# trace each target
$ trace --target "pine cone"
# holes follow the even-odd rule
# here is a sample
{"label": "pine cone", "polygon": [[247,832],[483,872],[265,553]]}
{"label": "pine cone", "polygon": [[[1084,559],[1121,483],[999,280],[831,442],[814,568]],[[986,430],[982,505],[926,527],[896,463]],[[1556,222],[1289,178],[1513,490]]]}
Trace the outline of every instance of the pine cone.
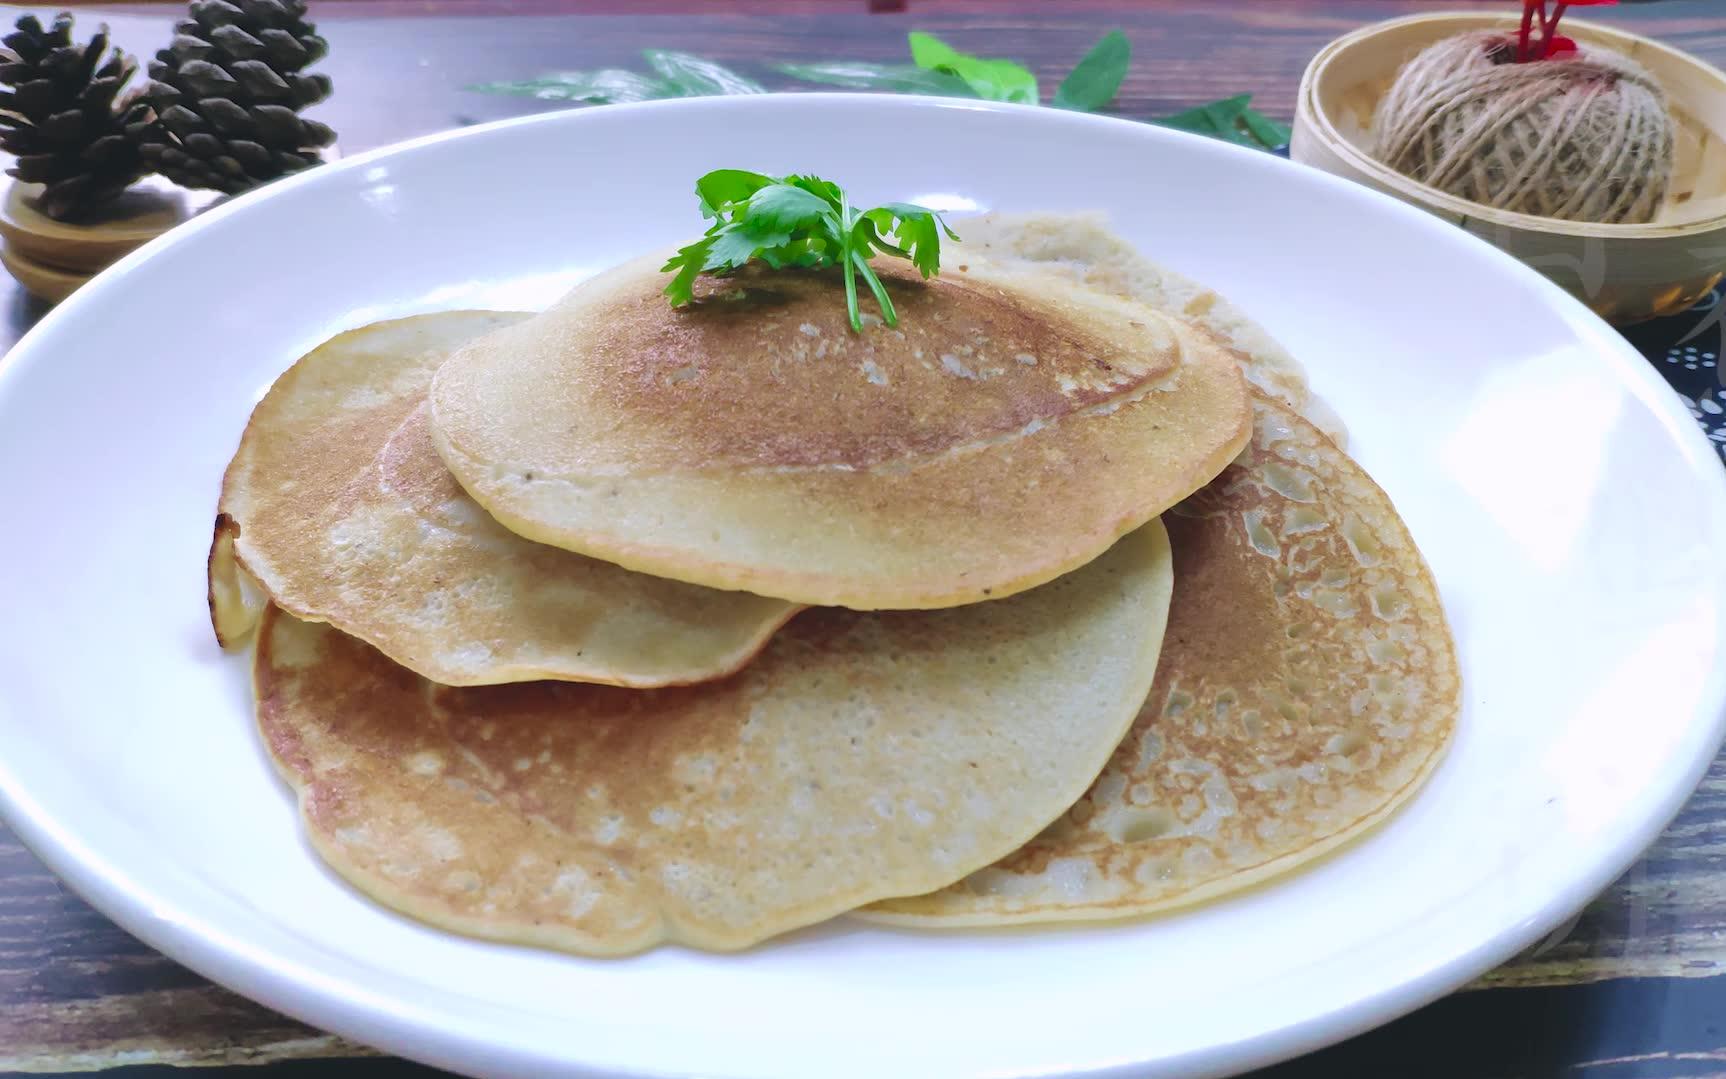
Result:
{"label": "pine cone", "polygon": [[45,185],[39,207],[50,217],[64,220],[114,197],[146,173],[139,150],[126,134],[127,127],[148,117],[147,106],[118,98],[137,63],[117,49],[104,60],[109,38],[105,25],[85,46],[72,43],[72,16],[63,12],[46,31],[33,15],[18,19],[15,32],[5,36],[0,54],[0,84],[13,89],[0,95],[0,148],[18,157],[15,166],[6,171],[21,180]]}
{"label": "pine cone", "polygon": [[145,95],[157,119],[133,130],[148,166],[184,187],[213,189],[234,194],[322,162],[318,149],[331,143],[335,133],[325,125],[299,116],[297,111],[326,98],[331,91],[328,76],[303,74],[303,69],[328,53],[326,43],[305,19],[305,0],[192,0],[188,19],[177,24],[174,41],[151,62]]}

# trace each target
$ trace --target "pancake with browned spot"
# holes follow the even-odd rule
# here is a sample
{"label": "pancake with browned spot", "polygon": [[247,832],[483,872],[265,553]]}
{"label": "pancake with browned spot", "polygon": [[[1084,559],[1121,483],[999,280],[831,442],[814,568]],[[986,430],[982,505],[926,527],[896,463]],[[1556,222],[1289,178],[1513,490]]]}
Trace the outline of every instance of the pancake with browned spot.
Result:
{"label": "pancake with browned spot", "polygon": [[425,420],[425,395],[432,373],[454,348],[475,335],[519,322],[525,314],[457,311],[385,322],[339,335],[302,358],[274,384],[254,412],[224,481],[210,563],[210,606],[219,639],[230,644],[249,633],[260,605],[246,587],[254,579],[275,603],[305,620],[326,621],[372,644],[412,670],[445,684],[485,684],[547,678],[639,686],[678,684],[722,676],[742,665],[796,609],[787,602],[658,579],[521,538],[493,521],[451,477],[432,445]]}
{"label": "pancake with browned spot", "polygon": [[1133,728],[1093,787],[1056,824],[1018,852],[944,891],[877,904],[864,917],[913,925],[980,925],[1125,916],[1196,902],[1247,887],[1303,864],[1360,835],[1405,802],[1434,768],[1454,731],[1461,701],[1457,659],[1437,591],[1411,536],[1383,491],[1324,435],[1280,405],[1260,398],[1251,449],[1213,484],[1164,516],[1175,556],[1175,593],[1155,686]]}
{"label": "pancake with browned spot", "polygon": [[331,866],[371,897],[429,923],[476,936],[600,955],[632,952],[663,941],[732,950],[880,898],[937,889],[1003,856],[1042,830],[1085,791],[1127,729],[1152,682],[1172,585],[1167,536],[1154,521],[1073,574],[1004,601],[929,612],[806,611],[781,630],[752,664],[730,679],[677,689],[637,690],[557,682],[456,690],[429,684],[353,638],[270,610],[264,621],[255,669],[263,741],[299,795],[311,841]]}
{"label": "pancake with browned spot", "polygon": [[1011,594],[1073,570],[1216,475],[1244,444],[1250,420],[1244,381],[1229,353],[1190,329],[1143,307],[1051,278],[954,271],[924,283],[908,268],[880,266],[901,318],[896,330],[871,317],[861,335],[849,330],[840,279],[828,273],[748,271],[699,282],[696,302],[681,311],[668,306],[656,257],[606,271],[541,316],[483,337],[456,352],[433,380],[432,427],[438,450],[467,491],[505,525],[527,537],[670,578],[813,603],[866,609],[944,607]]}
{"label": "pancake with browned spot", "polygon": [[962,220],[963,243],[951,255],[956,262],[981,255],[1002,270],[1026,269],[1065,276],[1102,292],[1141,302],[1156,310],[1179,318],[1209,334],[1233,352],[1252,385],[1309,419],[1343,448],[1348,444],[1345,426],[1331,408],[1312,390],[1304,367],[1267,331],[1226,297],[1178,272],[1153,262],[1109,228],[1106,215],[1097,213],[989,213]]}

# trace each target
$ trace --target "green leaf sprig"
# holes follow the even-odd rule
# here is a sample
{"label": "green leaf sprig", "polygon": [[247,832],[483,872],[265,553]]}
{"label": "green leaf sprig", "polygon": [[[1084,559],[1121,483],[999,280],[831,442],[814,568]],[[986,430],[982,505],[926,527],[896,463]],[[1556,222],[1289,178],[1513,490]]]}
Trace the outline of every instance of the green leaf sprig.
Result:
{"label": "green leaf sprig", "polygon": [[1040,101],[1036,76],[1026,68],[1010,60],[984,58],[959,51],[931,33],[913,31],[908,34],[908,42],[914,63],[918,68],[950,75],[961,79],[979,99],[1036,105]]}
{"label": "green leaf sprig", "polygon": [[[777,72],[803,82],[844,88],[974,98],[1038,105],[1038,82],[1034,73],[1012,60],[983,58],[957,49],[933,34],[914,30],[907,37],[912,64],[884,64],[844,61],[775,64]],[[471,90],[585,104],[626,103],[653,99],[766,92],[760,83],[710,59],[673,50],[651,49],[642,52],[653,74],[617,69],[560,72],[529,80],[486,83],[470,86]],[[1096,43],[1061,83],[1050,103],[1057,107],[1089,112],[1106,107],[1118,93],[1130,64],[1130,42],[1120,30],[1112,30]]]}
{"label": "green leaf sprig", "polygon": [[[1013,61],[978,57],[958,50],[930,33],[913,32],[907,37],[914,64],[891,64],[845,61],[777,64],[775,71],[803,82],[853,89],[1037,103],[1040,95],[1035,74]],[[643,54],[654,74],[645,75],[622,69],[564,72],[532,80],[483,84],[469,89],[588,104],[622,103],[658,98],[763,93],[765,86],[708,58],[669,50],[646,50]],[[1199,133],[1253,148],[1275,150],[1288,144],[1290,128],[1251,108],[1251,94],[1242,94],[1148,121],[1154,124]],[[1108,107],[1120,90],[1131,62],[1131,44],[1122,32],[1114,29],[1097,42],[1058,86],[1049,102],[1051,106],[1089,112]]]}
{"label": "green leaf sprig", "polygon": [[1084,56],[1058,87],[1050,103],[1056,107],[1085,111],[1095,111],[1105,107],[1114,99],[1123,83],[1131,62],[1131,45],[1124,33],[1117,29],[1109,32]]}
{"label": "green leaf sprig", "polygon": [[664,291],[674,307],[691,302],[694,282],[702,274],[724,275],[756,259],[775,269],[791,267],[813,269],[836,265],[843,269],[849,322],[854,332],[863,330],[856,279],[861,278],[875,297],[885,324],[895,326],[898,320],[890,296],[868,261],[875,253],[909,259],[925,279],[938,274],[941,237],[959,239],[934,210],[911,203],[888,203],[865,211],[853,206],[843,188],[811,174],[774,177],[744,170],[725,169],[708,172],[695,184],[702,214],[713,222],[700,240],[683,247],[660,269],[675,275]]}
{"label": "green leaf sprig", "polygon": [[[849,62],[778,64],[775,70],[802,81],[854,89],[978,98],[1037,105],[1041,97],[1035,73],[1011,60],[983,58],[959,50],[932,34],[915,30],[907,36],[914,65]],[[1056,107],[1092,112],[1110,105],[1120,88],[1130,65],[1131,46],[1124,33],[1116,29],[1102,37],[1063,80],[1049,103]]]}
{"label": "green leaf sprig", "polygon": [[1155,124],[1211,136],[1258,149],[1273,150],[1287,144],[1291,135],[1290,128],[1271,119],[1250,106],[1251,94],[1242,94],[1150,121]]}

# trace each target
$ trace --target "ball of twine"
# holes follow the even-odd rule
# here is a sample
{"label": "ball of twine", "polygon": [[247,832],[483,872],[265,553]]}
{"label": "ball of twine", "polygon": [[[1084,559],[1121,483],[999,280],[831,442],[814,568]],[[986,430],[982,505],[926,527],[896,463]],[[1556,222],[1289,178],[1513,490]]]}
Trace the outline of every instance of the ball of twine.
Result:
{"label": "ball of twine", "polygon": [[1552,218],[1609,223],[1643,223],[1652,219],[1663,201],[1672,171],[1673,131],[1662,89],[1638,63],[1609,50],[1584,48],[1557,58],[1515,63],[1515,39],[1498,32],[1473,32],[1434,43],[1405,64],[1375,114],[1374,157],[1399,172],[1451,194],[1496,208]]}

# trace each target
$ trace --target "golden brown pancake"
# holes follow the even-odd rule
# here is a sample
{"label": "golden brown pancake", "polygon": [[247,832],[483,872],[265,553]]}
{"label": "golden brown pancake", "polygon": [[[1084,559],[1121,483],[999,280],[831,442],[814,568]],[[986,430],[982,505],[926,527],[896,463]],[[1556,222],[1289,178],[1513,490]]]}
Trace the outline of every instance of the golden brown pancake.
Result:
{"label": "golden brown pancake", "polygon": [[784,628],[753,663],[728,680],[647,692],[561,682],[458,689],[429,684],[352,637],[272,611],[265,617],[255,669],[263,741],[299,796],[311,842],[335,870],[380,902],[435,925],[481,937],[600,955],[628,953],[668,940],[714,949],[737,949],[879,898],[940,888],[1012,851],[1055,819],[1091,783],[1128,727],[1152,681],[1171,585],[1167,536],[1154,521],[1078,571],[1008,600],[934,612],[806,611]]}
{"label": "golden brown pancake", "polygon": [[699,283],[697,301],[681,311],[668,307],[656,258],[606,271],[541,316],[474,340],[438,371],[431,393],[433,433],[439,452],[463,486],[503,524],[524,536],[669,578],[812,603],[865,609],[943,607],[1009,595],[1073,570],[1216,475],[1245,443],[1250,420],[1244,381],[1227,351],[1143,307],[1050,278],[952,271],[925,284],[911,270],[880,266],[901,317],[896,331],[871,318],[862,335],[849,330],[839,279],[826,273],[748,271]]}
{"label": "golden brown pancake", "polygon": [[1259,398],[1252,448],[1214,483],[1164,516],[1175,558],[1175,592],[1156,682],[1133,728],[1094,785],[1057,823],[1021,850],[941,892],[879,903],[864,917],[912,925],[987,925],[1136,915],[1234,892],[1314,859],[1363,833],[1407,800],[1436,765],[1453,732],[1460,705],[1457,660],[1436,589],[1413,540],[1384,492],[1325,436],[1281,405]]}
{"label": "golden brown pancake", "polygon": [[796,609],[783,601],[662,580],[523,539],[492,520],[457,485],[432,446],[425,420],[425,392],[433,371],[453,349],[472,336],[520,321],[525,314],[450,312],[385,322],[336,336],[300,360],[273,385],[254,413],[225,479],[210,567],[212,613],[219,638],[230,644],[249,633],[261,603],[245,594],[249,577],[278,605],[303,619],[330,622],[428,678],[454,686],[552,678],[637,686],[677,684],[723,676],[745,663]]}
{"label": "golden brown pancake", "polygon": [[1295,358],[1263,328],[1219,293],[1147,258],[1108,228],[1105,214],[1089,213],[989,213],[962,220],[962,243],[951,256],[955,261],[982,256],[1003,271],[1024,270],[1057,274],[1103,292],[1142,303],[1201,329],[1229,349],[1241,363],[1246,377],[1258,389],[1306,417],[1346,450],[1346,427],[1325,402],[1312,392],[1305,370]]}

